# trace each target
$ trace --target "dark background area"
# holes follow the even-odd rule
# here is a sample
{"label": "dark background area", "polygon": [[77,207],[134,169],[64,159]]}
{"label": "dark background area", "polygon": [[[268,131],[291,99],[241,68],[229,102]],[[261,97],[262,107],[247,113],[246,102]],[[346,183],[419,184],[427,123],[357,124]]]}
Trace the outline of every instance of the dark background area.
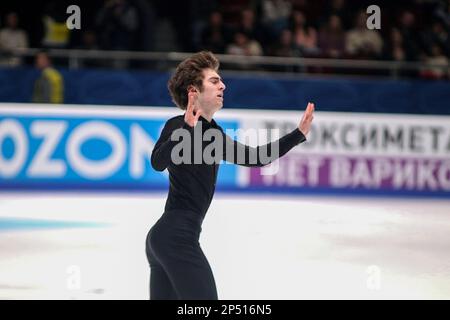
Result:
{"label": "dark background area", "polygon": [[[19,24],[29,34],[30,47],[39,47],[43,34],[42,15],[50,11],[64,21],[70,15],[66,13],[66,8],[71,5],[78,5],[81,10],[81,30],[73,30],[71,34],[71,47],[79,44],[81,31],[95,29],[95,16],[106,1],[102,0],[37,0],[33,1],[1,0],[0,5],[0,26],[4,24],[4,18],[7,13],[13,11],[17,13],[20,19]],[[143,0],[150,4],[154,11],[156,20],[166,18],[170,20],[179,34],[181,39],[189,38],[189,30],[188,26],[193,19],[200,17],[206,19],[209,12],[213,9],[219,9],[223,14],[225,22],[229,24],[235,23],[244,7],[252,6],[258,8],[258,1],[244,0],[187,0],[179,1],[157,0]],[[380,31],[384,36],[389,30],[396,22],[401,12],[409,10],[415,13],[417,25],[422,26],[430,23],[433,19],[432,13],[437,1],[415,1],[399,0],[393,1],[375,0],[347,0],[346,2],[350,10],[349,14],[355,14],[358,10],[366,8],[370,5],[378,5],[381,9],[382,27]],[[308,17],[319,17],[330,0],[298,1],[293,0],[294,3],[306,4],[307,13]],[[317,21],[309,21],[314,25],[318,23]],[[189,50],[191,48],[186,47],[184,51]],[[132,3],[136,0],[128,0]]]}

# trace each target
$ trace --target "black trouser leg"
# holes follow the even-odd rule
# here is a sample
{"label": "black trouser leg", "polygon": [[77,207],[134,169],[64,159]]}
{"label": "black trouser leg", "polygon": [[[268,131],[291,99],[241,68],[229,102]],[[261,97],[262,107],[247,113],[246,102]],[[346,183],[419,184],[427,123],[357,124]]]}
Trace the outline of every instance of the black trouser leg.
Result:
{"label": "black trouser leg", "polygon": [[216,285],[211,268],[199,244],[198,239],[200,231],[200,223],[192,224],[190,220],[179,219],[177,215],[175,219],[160,219],[150,231],[147,238],[146,250],[151,269],[150,282],[150,299],[172,299],[176,298],[186,300],[218,300]]}

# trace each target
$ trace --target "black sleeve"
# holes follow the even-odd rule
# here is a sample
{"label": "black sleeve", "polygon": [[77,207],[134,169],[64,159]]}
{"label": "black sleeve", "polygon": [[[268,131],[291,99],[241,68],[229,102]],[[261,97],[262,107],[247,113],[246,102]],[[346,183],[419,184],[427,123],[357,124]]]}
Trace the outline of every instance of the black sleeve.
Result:
{"label": "black sleeve", "polygon": [[172,133],[177,129],[181,128],[186,129],[191,131],[192,129],[188,124],[184,122],[184,119],[179,119],[175,118],[167,121],[155,146],[152,152],[151,159],[151,164],[153,168],[157,171],[163,171],[168,167],[171,162],[171,152],[173,148],[179,141],[173,141],[171,138]]}
{"label": "black sleeve", "polygon": [[300,130],[297,127],[296,129],[277,140],[267,144],[255,148],[243,144],[234,140],[222,131],[225,143],[224,148],[224,155],[223,160],[236,164],[251,167],[259,167],[264,166],[283,156],[290,150],[297,145],[307,140],[306,138]]}

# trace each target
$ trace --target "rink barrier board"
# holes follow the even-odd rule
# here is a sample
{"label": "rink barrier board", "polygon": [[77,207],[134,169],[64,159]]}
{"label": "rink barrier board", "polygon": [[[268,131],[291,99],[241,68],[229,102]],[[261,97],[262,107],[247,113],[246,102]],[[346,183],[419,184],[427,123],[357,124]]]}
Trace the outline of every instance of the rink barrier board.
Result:
{"label": "rink barrier board", "polygon": [[[248,168],[231,164],[221,164],[217,186],[218,192],[233,192],[305,194],[373,195],[441,197],[448,198],[450,194],[450,116],[389,115],[321,112],[317,111],[307,142],[296,147],[269,167],[259,168]],[[149,156],[165,122],[170,117],[181,114],[181,110],[171,107],[78,106],[14,104],[0,104],[0,190],[5,191],[79,191],[83,190],[102,191],[160,191],[167,190],[168,181],[167,172],[157,172],[151,168]],[[226,132],[240,132],[237,139],[254,146],[276,139],[277,135],[252,141],[245,136],[247,129],[277,130],[278,137],[296,128],[303,112],[281,111],[263,111],[224,109],[218,113],[216,119]]]}

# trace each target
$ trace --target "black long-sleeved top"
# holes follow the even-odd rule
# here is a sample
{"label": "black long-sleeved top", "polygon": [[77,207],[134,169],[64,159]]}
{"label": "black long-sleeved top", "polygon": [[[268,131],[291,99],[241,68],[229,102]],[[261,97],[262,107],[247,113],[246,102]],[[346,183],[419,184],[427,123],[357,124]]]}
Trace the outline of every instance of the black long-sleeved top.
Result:
{"label": "black long-sleeved top", "polygon": [[[201,130],[203,134],[209,129],[213,129],[217,135],[221,136],[223,141],[222,154],[210,153],[219,159],[245,166],[263,166],[282,156],[295,146],[307,139],[297,128],[274,142],[254,148],[237,142],[224,133],[222,128],[213,120],[209,122],[201,116],[195,129],[184,122],[184,114],[172,118],[167,121],[162,131],[161,135],[154,148],[151,157],[151,163],[154,169],[158,171],[168,169],[170,184],[168,196],[165,207],[165,211],[176,210],[189,210],[197,212],[204,216],[208,210],[214,194],[220,161],[215,161],[209,165],[207,160],[199,164],[194,163],[195,130]],[[173,132],[180,128],[188,130],[191,140],[191,163],[174,164],[171,157],[172,149],[179,143],[187,143],[181,138],[177,140],[171,138]],[[202,142],[202,152],[216,140],[202,141],[206,138],[200,138]],[[278,141],[279,152],[272,154],[271,150]],[[269,156],[261,159],[260,154]],[[245,153],[245,160],[241,157]],[[211,151],[211,145],[208,150]]]}

